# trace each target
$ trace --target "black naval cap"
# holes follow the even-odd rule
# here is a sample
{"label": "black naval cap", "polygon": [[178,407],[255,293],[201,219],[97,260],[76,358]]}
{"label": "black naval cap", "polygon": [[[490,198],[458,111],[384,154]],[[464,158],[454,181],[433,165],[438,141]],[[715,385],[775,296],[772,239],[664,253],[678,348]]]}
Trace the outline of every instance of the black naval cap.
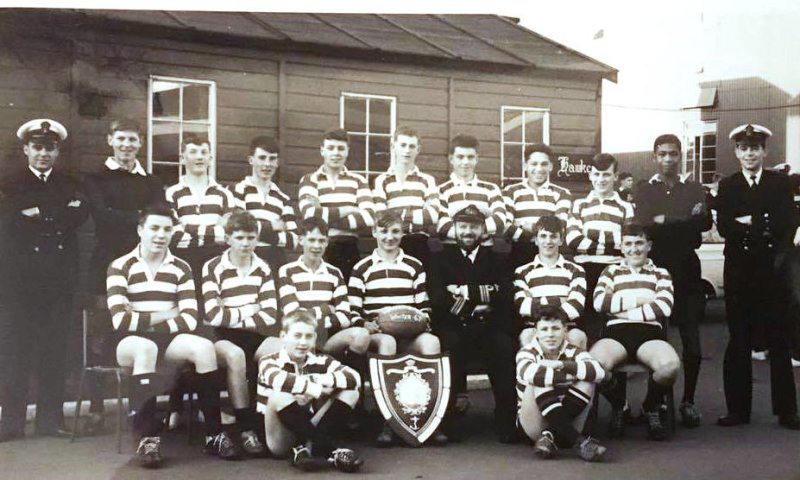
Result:
{"label": "black naval cap", "polygon": [[60,123],[51,119],[34,119],[23,124],[17,131],[17,136],[24,144],[33,141],[48,144],[55,143],[66,140],[68,134],[66,128]]}
{"label": "black naval cap", "polygon": [[457,212],[453,217],[453,221],[455,222],[462,221],[460,222],[478,223],[482,224],[486,221],[486,216],[477,206],[473,205],[469,205]]}
{"label": "black naval cap", "polygon": [[745,124],[734,128],[730,133],[728,137],[738,143],[742,142],[750,144],[759,144],[763,145],[766,143],[766,139],[773,135],[770,130],[763,126],[755,124]]}

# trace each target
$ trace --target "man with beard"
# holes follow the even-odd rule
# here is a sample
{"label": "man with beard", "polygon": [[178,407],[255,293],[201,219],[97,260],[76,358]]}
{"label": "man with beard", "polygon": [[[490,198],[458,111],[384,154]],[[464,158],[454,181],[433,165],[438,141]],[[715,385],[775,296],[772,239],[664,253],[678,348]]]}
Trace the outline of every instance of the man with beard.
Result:
{"label": "man with beard", "polygon": [[653,157],[659,171],[649,181],[638,184],[634,192],[637,220],[649,230],[653,243],[651,257],[656,265],[667,269],[672,277],[675,302],[670,322],[678,326],[683,348],[684,391],[680,409],[682,423],[688,427],[698,427],[701,415],[694,403],[695,393],[701,358],[699,325],[704,315],[705,297],[701,282],[700,262],[695,251],[702,243],[702,232],[711,229],[711,217],[706,207],[704,190],[698,183],[681,179],[679,172],[681,161],[681,142],[675,135],[665,134],[655,139]]}
{"label": "man with beard", "polygon": [[451,356],[452,382],[451,404],[445,419],[445,432],[451,440],[459,438],[454,423],[454,413],[465,413],[470,403],[466,388],[466,368],[468,360],[476,353],[485,365],[491,381],[495,404],[494,415],[496,432],[501,443],[510,443],[516,440],[515,413],[516,409],[514,364],[516,350],[515,331],[510,309],[513,303],[512,292],[512,274],[505,261],[489,247],[480,244],[485,235],[486,217],[478,207],[470,204],[452,216],[452,228],[457,243],[432,256],[429,289],[433,311],[433,331],[440,339],[443,351],[449,351]]}

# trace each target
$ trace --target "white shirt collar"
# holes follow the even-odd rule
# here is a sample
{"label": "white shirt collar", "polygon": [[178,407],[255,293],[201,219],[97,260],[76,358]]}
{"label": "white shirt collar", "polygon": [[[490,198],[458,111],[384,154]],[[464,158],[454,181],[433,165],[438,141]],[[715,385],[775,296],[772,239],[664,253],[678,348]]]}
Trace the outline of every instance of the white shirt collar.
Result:
{"label": "white shirt collar", "polygon": [[[122,166],[116,161],[114,157],[108,157],[105,163],[106,168],[113,171],[122,169]],[[134,160],[134,166],[130,173],[135,174],[142,176],[147,176],[147,174],[142,166],[138,160]]]}
{"label": "white shirt collar", "polygon": [[[749,172],[742,170],[742,174],[744,175],[746,182],[747,180],[748,185],[752,186],[753,180],[752,182],[751,176],[754,175],[750,172]],[[761,168],[755,175],[755,182],[756,184],[760,184],[761,179],[763,172],[763,168]]]}
{"label": "white shirt collar", "polygon": [[[420,172],[419,168],[416,164],[412,169],[407,171],[406,175],[409,176],[417,174],[417,176]],[[396,175],[396,173],[395,166],[390,166],[387,170],[386,174],[392,175]]]}
{"label": "white shirt collar", "polygon": [[327,263],[324,261],[321,262],[319,267],[315,270],[313,270],[304,263],[303,258],[301,253],[301,256],[297,258],[296,263],[298,266],[307,272],[314,274],[324,273],[328,273]]}
{"label": "white shirt collar", "polygon": [[597,199],[603,201],[610,201],[612,200],[618,202],[623,202],[617,191],[613,191],[612,195],[601,199],[593,189],[587,196],[588,200]]}
{"label": "white shirt collar", "polygon": [[[555,266],[559,267],[563,267],[564,266],[565,258],[561,255],[559,253],[559,256],[555,264]],[[537,254],[533,260],[534,266],[544,266],[544,264],[541,259],[539,255]]]}
{"label": "white shirt collar", "polygon": [[469,181],[465,182],[453,172],[453,173],[450,174],[450,178],[453,183],[457,185],[465,185],[474,186],[478,183],[478,178],[477,174],[473,175],[473,178]]}
{"label": "white shirt collar", "polygon": [[[657,173],[651,177],[648,182],[652,184],[657,182],[660,183],[665,183],[663,179],[662,178],[661,174]],[[685,183],[685,182],[688,177],[688,176],[684,177],[683,175],[678,175],[678,182],[681,183]]]}
{"label": "white shirt collar", "polygon": [[[268,267],[255,253],[251,253],[251,262],[250,267],[247,273],[248,275],[260,267],[266,272],[270,271]],[[226,270],[238,270],[239,267],[235,266],[230,260],[230,249],[226,249],[221,256],[221,262],[223,266]]]}
{"label": "white shirt collar", "polygon": [[[145,261],[141,253],[141,242],[130,252],[140,261]],[[173,262],[175,258],[168,248],[164,260],[162,261],[162,265]]]}
{"label": "white shirt collar", "polygon": [[538,187],[532,187],[530,184],[528,179],[524,179],[522,183],[529,189],[534,191],[536,192],[545,190],[549,190],[552,184],[551,183],[550,179],[547,179],[542,185],[537,188]]}
{"label": "white shirt collar", "polygon": [[377,248],[373,250],[372,255],[371,255],[374,263],[379,263],[381,262],[397,264],[397,263],[401,262],[404,257],[404,253],[402,249],[399,249],[399,254],[395,259],[391,261],[384,258],[380,255]]}
{"label": "white shirt collar", "polygon": [[29,169],[36,177],[41,179],[41,175],[44,174],[44,180],[45,182],[50,179],[49,178],[50,174],[52,173],[53,169],[51,168],[44,172],[39,171],[29,165],[28,166]]}

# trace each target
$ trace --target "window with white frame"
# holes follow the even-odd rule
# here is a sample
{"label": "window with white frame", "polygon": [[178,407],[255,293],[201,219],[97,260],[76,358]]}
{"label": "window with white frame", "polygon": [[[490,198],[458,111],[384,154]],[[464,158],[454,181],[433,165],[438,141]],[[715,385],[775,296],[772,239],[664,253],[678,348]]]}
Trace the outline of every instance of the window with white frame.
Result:
{"label": "window with white frame", "polygon": [[524,178],[524,150],[526,146],[535,143],[542,143],[549,144],[550,140],[549,130],[550,122],[550,109],[525,107],[501,106],[501,182],[503,186],[520,181]]}
{"label": "window with white frame", "polygon": [[[179,157],[181,144],[185,135],[190,133],[208,136],[212,158],[216,159],[216,84],[212,81],[156,76],[150,76],[148,94],[148,150],[147,167],[149,172],[160,177],[166,186],[176,183],[183,172]],[[213,162],[209,173],[213,178],[215,174],[215,165]]]}
{"label": "window with white frame", "polygon": [[686,129],[683,168],[683,173],[686,178],[705,184],[710,184],[714,182],[714,177],[717,171],[717,121],[705,121],[686,125]]}
{"label": "window with white frame", "polygon": [[396,97],[343,92],[340,98],[340,127],[348,132],[350,139],[350,148],[347,166],[349,170],[365,175],[368,180],[386,171],[391,163],[390,146],[390,140],[396,126],[396,117],[397,101]]}

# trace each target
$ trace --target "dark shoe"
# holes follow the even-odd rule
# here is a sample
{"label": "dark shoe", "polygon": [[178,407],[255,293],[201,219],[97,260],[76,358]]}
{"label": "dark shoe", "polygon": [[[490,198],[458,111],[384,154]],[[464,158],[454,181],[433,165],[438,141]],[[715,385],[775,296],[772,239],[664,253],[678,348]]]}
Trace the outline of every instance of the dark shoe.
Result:
{"label": "dark shoe", "polygon": [[394,442],[394,434],[388,424],[384,423],[381,431],[378,435],[375,440],[376,446],[384,448],[392,446]]}
{"label": "dark shoe", "polygon": [[580,457],[587,462],[601,462],[607,449],[604,446],[600,445],[598,441],[591,437],[586,437],[582,439],[579,439],[574,448]]}
{"label": "dark shoe", "polygon": [[720,426],[724,427],[728,427],[746,424],[750,423],[749,419],[744,419],[734,414],[730,414],[718,418],[717,423]]}
{"label": "dark shoe", "polygon": [[785,428],[792,430],[800,430],[800,418],[798,418],[797,414],[787,414],[779,416],[779,425]]}
{"label": "dark shoe", "polygon": [[612,409],[607,433],[609,438],[620,438],[624,436],[625,432],[625,417],[623,409]]}
{"label": "dark shoe", "polygon": [[313,457],[309,448],[303,444],[292,449],[292,454],[290,458],[290,464],[295,467],[306,472],[319,471],[329,468],[329,464],[328,459],[321,457]]}
{"label": "dark shoe", "polygon": [[536,440],[534,447],[534,454],[540,458],[545,459],[553,459],[557,454],[558,449],[555,443],[552,433],[544,430],[540,438]]}
{"label": "dark shoe", "polygon": [[456,395],[456,397],[453,406],[453,412],[465,415],[471,406],[471,402],[468,393],[460,393]]}
{"label": "dark shoe", "polygon": [[262,456],[266,453],[266,449],[264,445],[252,430],[249,430],[241,433],[241,437],[242,447],[245,453],[249,456]]}
{"label": "dark shoe", "polygon": [[239,460],[241,457],[241,453],[238,447],[227,433],[222,432],[214,436],[206,436],[206,441],[203,450],[204,454],[219,456],[219,458],[226,460]]}
{"label": "dark shoe", "polygon": [[160,437],[143,437],[140,442],[136,452],[137,459],[142,466],[146,468],[156,468],[161,465],[162,459],[160,452]]}
{"label": "dark shoe", "polygon": [[647,429],[648,435],[651,440],[661,441],[666,439],[667,435],[667,430],[661,420],[661,415],[660,410],[650,411],[652,412],[644,412],[643,415],[647,421]]}
{"label": "dark shoe", "polygon": [[342,472],[351,473],[358,471],[363,464],[363,460],[358,457],[353,450],[345,448],[338,448],[333,451],[328,459],[328,461],[333,467]]}
{"label": "dark shoe", "polygon": [[698,408],[694,404],[690,402],[684,402],[680,404],[679,410],[681,417],[681,423],[685,426],[689,428],[694,428],[699,426],[701,418],[701,415]]}

